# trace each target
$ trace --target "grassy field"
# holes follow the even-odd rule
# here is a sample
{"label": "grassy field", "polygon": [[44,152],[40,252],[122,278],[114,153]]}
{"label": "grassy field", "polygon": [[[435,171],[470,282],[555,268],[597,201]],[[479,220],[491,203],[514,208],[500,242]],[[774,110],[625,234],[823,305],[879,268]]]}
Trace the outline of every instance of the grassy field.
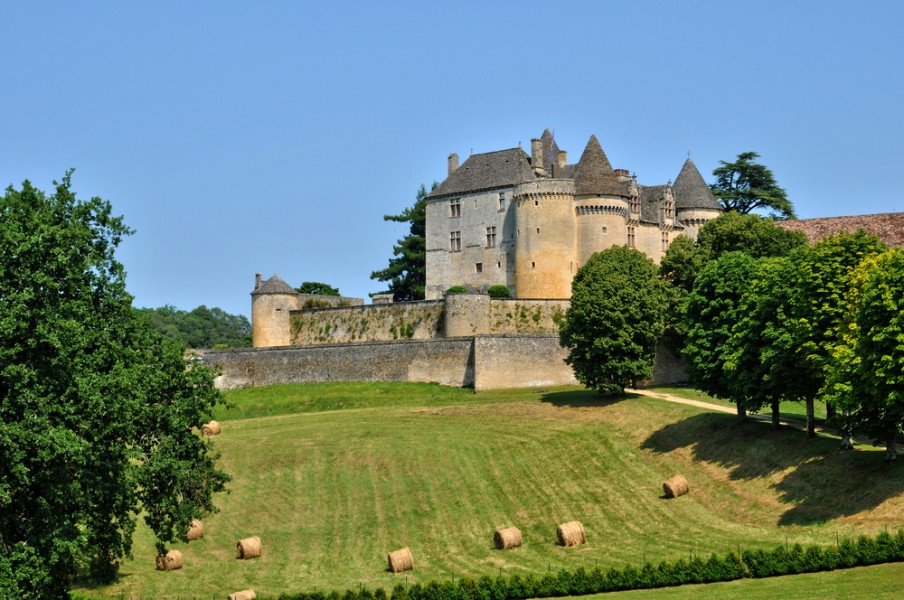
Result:
{"label": "grassy field", "polygon": [[[134,560],[125,563],[118,583],[89,591],[98,596],[120,598],[221,598],[233,591],[252,587],[264,598],[291,591],[343,589],[360,585],[389,588],[398,583],[497,573],[541,573],[551,569],[636,564],[742,548],[771,548],[786,542],[835,544],[836,537],[904,528],[904,465],[884,465],[881,452],[866,449],[840,454],[833,439],[808,440],[797,430],[772,431],[765,422],[736,426],[734,416],[639,396],[608,401],[579,388],[559,388],[537,393],[528,389],[481,393],[426,384],[334,384],[283,386],[229,392],[230,407],[218,415],[224,430],[214,440],[223,467],[233,476],[229,493],[216,498],[221,512],[206,519],[204,540],[171,546],[184,554],[185,568],[172,572],[155,572],[153,540],[144,526],[135,534]],[[574,550],[555,546],[555,526],[572,518],[584,523],[590,543]],[[386,552],[405,546],[411,547],[417,569],[405,575],[393,575],[386,570]],[[493,549],[493,530],[512,524],[522,529],[525,546],[503,552]],[[264,557],[250,561],[235,560],[236,540],[258,534],[264,545]],[[676,472],[689,478],[691,494],[674,500],[663,499],[661,483]]]}

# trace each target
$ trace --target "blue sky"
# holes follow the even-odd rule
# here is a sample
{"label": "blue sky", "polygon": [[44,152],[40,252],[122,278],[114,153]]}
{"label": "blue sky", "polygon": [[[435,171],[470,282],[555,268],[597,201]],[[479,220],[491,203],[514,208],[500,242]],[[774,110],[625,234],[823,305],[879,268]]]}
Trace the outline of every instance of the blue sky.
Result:
{"label": "blue sky", "polygon": [[791,197],[801,218],[901,211],[904,162],[904,2],[880,2],[514,2],[14,2],[2,0],[0,10],[4,30],[0,66],[0,185],[19,185],[24,178],[44,189],[74,166],[73,188],[83,197],[103,196],[136,232],[117,253],[128,272],[127,284],[138,306],[174,305],[187,311],[201,304],[248,316],[255,272],[277,273],[291,284],[322,280],[357,298],[386,287],[368,276],[387,264],[394,241],[406,234],[406,226],[382,220],[412,204],[418,185],[446,177],[446,156],[524,146],[549,127],[572,162],[578,159],[590,135],[596,134],[614,167],[635,171],[641,184],[660,184],[675,177],[689,152],[707,181],[717,164],[747,150],[757,151]]}

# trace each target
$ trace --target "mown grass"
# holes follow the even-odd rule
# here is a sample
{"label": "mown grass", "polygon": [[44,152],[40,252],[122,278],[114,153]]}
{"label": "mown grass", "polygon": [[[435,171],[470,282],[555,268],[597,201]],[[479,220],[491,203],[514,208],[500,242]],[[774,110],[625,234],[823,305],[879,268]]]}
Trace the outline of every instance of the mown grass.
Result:
{"label": "mown grass", "polygon": [[[224,431],[213,440],[223,467],[233,476],[229,493],[216,498],[222,512],[205,519],[205,538],[190,544],[173,544],[184,554],[185,568],[174,572],[155,572],[153,539],[142,525],[136,534],[133,560],[124,564],[118,583],[91,591],[106,597],[224,597],[228,592],[252,587],[264,598],[291,591],[345,589],[361,585],[390,588],[397,583],[501,573],[537,573],[564,568],[635,565],[740,548],[771,548],[782,543],[835,543],[836,536],[904,528],[904,466],[883,464],[881,451],[836,452],[833,439],[808,440],[797,430],[772,431],[765,423],[736,426],[734,417],[637,395],[614,400],[575,387],[545,391],[517,390],[481,393],[419,384],[333,384],[244,390],[229,393],[232,408],[218,416]],[[555,546],[555,526],[571,519],[583,521],[590,542],[571,550]],[[521,528],[526,545],[503,553],[492,548],[493,529],[511,524]],[[403,576],[386,572],[386,552],[405,546],[412,548],[417,569]],[[265,556],[251,561],[235,560],[235,541],[251,535],[261,536]],[[691,481],[691,494],[672,501],[662,498],[661,482],[679,472]]]}

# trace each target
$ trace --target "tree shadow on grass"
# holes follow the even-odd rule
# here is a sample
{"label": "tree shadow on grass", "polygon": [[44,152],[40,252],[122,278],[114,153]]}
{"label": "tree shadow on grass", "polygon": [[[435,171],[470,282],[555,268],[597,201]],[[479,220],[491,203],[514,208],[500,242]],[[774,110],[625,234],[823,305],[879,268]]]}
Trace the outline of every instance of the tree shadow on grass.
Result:
{"label": "tree shadow on grass", "polygon": [[540,391],[542,394],[541,401],[557,407],[593,407],[608,406],[616,404],[624,400],[634,398],[640,398],[641,396],[637,394],[627,393],[615,395],[604,395],[594,390],[586,389],[576,390],[550,392]]}
{"label": "tree shadow on grass", "polygon": [[690,448],[694,461],[704,461],[726,469],[731,480],[750,480],[787,472],[774,486],[782,502],[790,507],[779,520],[779,525],[801,525],[821,523],[838,517],[852,515],[877,506],[886,500],[904,492],[904,464],[884,464],[882,453],[861,451],[845,452],[838,450],[838,440],[822,437],[807,440],[805,432],[789,427],[773,430],[768,423],[755,421],[740,425],[734,415],[705,413],[666,426],[650,434],[641,447],[662,454],[681,448]]}

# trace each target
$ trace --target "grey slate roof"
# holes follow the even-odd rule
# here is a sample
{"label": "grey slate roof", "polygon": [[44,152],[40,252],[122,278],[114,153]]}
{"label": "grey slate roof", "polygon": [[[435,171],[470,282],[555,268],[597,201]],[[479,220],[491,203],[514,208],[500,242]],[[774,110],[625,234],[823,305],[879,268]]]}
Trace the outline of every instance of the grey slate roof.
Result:
{"label": "grey slate roof", "polygon": [[251,292],[252,295],[269,294],[297,294],[297,291],[279,277],[279,276],[275,274],[270,278],[263,282],[260,287]]}
{"label": "grey slate roof", "polygon": [[574,174],[576,195],[618,195],[627,196],[627,183],[620,181],[615,173],[596,136],[592,135],[576,167]]}
{"label": "grey slate roof", "polygon": [[519,183],[535,179],[528,156],[520,147],[498,151],[472,155],[454,172],[427,196],[428,199],[483,190],[513,186]]}
{"label": "grey slate roof", "polygon": [[641,211],[640,222],[659,224],[660,220],[660,209],[662,205],[667,185],[645,186],[639,185],[639,198]]}
{"label": "grey slate roof", "polygon": [[684,209],[697,208],[722,210],[721,206],[715,198],[692,160],[688,157],[673,185],[673,193],[677,210]]}

